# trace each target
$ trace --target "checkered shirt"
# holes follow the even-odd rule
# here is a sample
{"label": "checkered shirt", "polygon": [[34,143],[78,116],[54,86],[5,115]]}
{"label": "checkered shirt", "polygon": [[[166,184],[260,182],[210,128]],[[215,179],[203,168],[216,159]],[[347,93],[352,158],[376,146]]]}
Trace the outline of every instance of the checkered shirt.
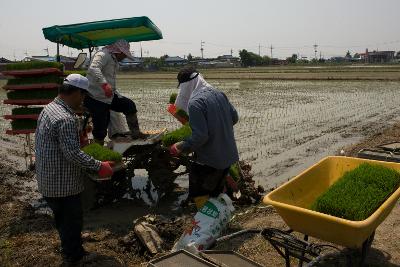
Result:
{"label": "checkered shirt", "polygon": [[101,162],[82,152],[80,148],[77,117],[71,108],[60,98],[57,98],[45,107],[41,113],[38,120],[35,136],[36,156],[36,176],[38,183],[39,192],[46,197],[62,197],[69,196],[81,193],[84,189],[83,182],[83,170],[99,171]]}

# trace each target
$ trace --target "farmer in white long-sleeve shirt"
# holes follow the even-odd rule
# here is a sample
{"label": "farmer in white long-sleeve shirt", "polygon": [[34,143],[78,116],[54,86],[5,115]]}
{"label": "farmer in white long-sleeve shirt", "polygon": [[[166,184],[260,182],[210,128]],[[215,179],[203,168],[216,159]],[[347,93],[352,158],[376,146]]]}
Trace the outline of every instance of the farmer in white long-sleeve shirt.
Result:
{"label": "farmer in white long-sleeve shirt", "polygon": [[95,54],[88,70],[87,77],[89,81],[89,95],[85,100],[85,106],[91,112],[93,120],[93,135],[96,142],[103,143],[107,133],[107,129],[110,119],[110,110],[123,113],[125,115],[127,123],[133,139],[143,138],[147,136],[140,132],[137,114],[136,104],[130,99],[119,94],[116,90],[116,72],[118,68],[118,63],[127,57],[133,59],[129,50],[130,46],[128,42],[124,40],[119,40],[113,44],[105,47],[100,51]]}

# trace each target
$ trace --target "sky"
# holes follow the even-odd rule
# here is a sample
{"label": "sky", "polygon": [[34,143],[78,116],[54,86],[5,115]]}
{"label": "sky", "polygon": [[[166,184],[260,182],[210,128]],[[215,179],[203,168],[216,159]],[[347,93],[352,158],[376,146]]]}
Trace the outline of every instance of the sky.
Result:
{"label": "sky", "polygon": [[[147,16],[162,30],[164,40],[142,42],[143,56],[184,56],[190,53],[194,56],[201,56],[200,45],[204,41],[204,57],[214,57],[233,52],[233,56],[238,56],[238,51],[244,49],[258,54],[271,56],[271,44],[273,57],[284,58],[294,54],[314,58],[314,44],[318,45],[317,54],[327,58],[334,56],[344,56],[347,50],[354,54],[364,52],[366,48],[370,50],[400,50],[400,1],[396,0],[251,0],[244,1],[234,0],[151,0],[141,1],[129,0],[97,1],[89,0],[0,0],[0,57],[11,59],[21,59],[27,55],[47,55],[44,49],[49,48],[50,56],[56,53],[56,45],[44,39],[41,28],[45,27],[101,20],[143,16]],[[63,55],[77,55],[80,51],[63,47],[61,51]],[[136,57],[140,55],[140,43],[130,43]]]}

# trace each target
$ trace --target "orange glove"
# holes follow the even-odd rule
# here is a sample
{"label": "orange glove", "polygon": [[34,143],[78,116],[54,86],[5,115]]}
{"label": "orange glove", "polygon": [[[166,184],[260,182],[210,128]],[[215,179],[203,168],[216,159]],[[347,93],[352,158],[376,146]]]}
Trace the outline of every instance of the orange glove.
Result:
{"label": "orange glove", "polygon": [[103,85],[102,83],[102,88],[106,97],[109,98],[111,98],[113,94],[111,85],[108,83],[104,83]]}
{"label": "orange glove", "polygon": [[114,162],[106,161],[102,162],[101,163],[100,170],[98,171],[98,175],[102,178],[111,177],[113,174],[112,166],[114,165]]}

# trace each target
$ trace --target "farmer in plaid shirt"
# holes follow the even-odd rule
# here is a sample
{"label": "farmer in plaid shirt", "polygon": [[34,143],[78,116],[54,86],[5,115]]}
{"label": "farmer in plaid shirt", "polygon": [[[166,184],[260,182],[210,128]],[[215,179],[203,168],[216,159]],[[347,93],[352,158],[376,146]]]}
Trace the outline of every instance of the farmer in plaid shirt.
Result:
{"label": "farmer in plaid shirt", "polygon": [[88,256],[82,246],[81,233],[83,220],[81,199],[80,195],[84,189],[83,185],[82,170],[97,171],[100,177],[110,177],[113,172],[109,162],[101,162],[84,153],[80,149],[77,118],[74,111],[80,109],[88,88],[88,79],[78,74],[70,74],[64,81],[60,88],[58,97],[44,108],[39,117],[35,136],[36,154],[36,174],[39,190],[53,211],[55,222],[61,241],[62,252],[65,266],[74,266]]}

